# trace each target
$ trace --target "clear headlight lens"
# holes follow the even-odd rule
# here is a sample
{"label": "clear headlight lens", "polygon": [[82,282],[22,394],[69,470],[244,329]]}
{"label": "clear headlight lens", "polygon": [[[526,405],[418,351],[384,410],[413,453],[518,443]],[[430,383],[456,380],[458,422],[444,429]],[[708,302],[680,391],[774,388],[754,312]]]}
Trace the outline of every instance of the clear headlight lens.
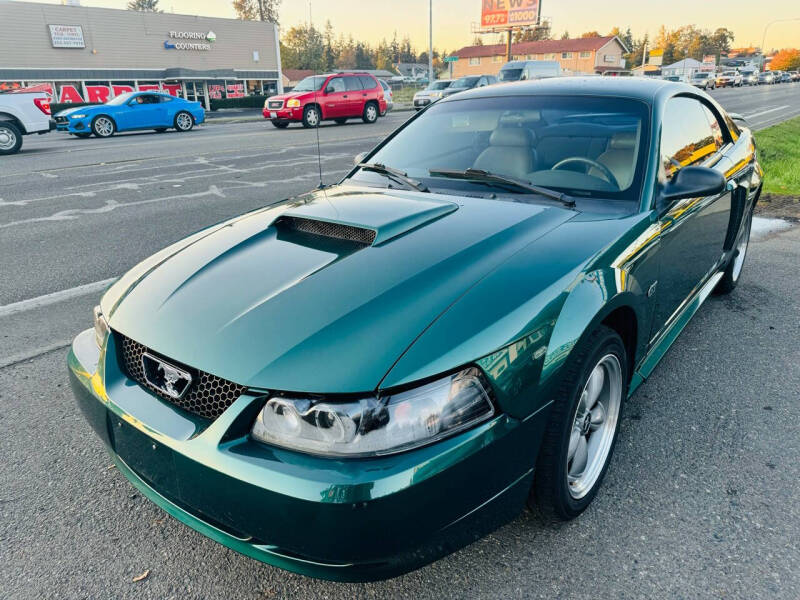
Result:
{"label": "clear headlight lens", "polygon": [[421,446],[436,441],[486,420],[494,414],[494,407],[490,399],[488,385],[479,369],[472,367],[420,387],[383,397],[372,397],[344,402],[303,398],[271,397],[259,414],[252,429],[252,435],[256,440],[299,451],[328,456],[364,456],[390,454]]}
{"label": "clear headlight lens", "polygon": [[72,119],[82,119],[87,117],[87,115],[85,114],[74,114],[69,116]]}
{"label": "clear headlight lens", "polygon": [[296,99],[290,99],[285,105],[289,108],[296,108],[301,106],[301,104],[300,100]]}
{"label": "clear headlight lens", "polygon": [[95,341],[99,349],[101,348],[106,338],[110,331],[110,329],[106,320],[102,313],[100,306],[98,305],[93,308]]}

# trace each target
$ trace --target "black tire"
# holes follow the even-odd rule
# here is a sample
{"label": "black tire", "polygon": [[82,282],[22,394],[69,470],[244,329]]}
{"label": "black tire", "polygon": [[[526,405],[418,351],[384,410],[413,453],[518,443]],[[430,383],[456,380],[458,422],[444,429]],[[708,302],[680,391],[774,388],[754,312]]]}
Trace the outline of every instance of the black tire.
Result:
{"label": "black tire", "polygon": [[318,108],[314,105],[306,106],[303,112],[303,116],[302,123],[305,128],[310,128],[319,127],[321,116]]}
{"label": "black tire", "polygon": [[160,128],[156,128],[154,131],[157,133],[162,133],[166,132],[168,128],[162,127]]}
{"label": "black tire", "polygon": [[104,115],[95,116],[91,126],[92,132],[96,137],[103,138],[107,138],[113,136],[116,131],[116,125],[111,117]]}
{"label": "black tire", "polygon": [[192,130],[194,126],[194,118],[189,112],[185,111],[179,111],[175,116],[173,125],[176,131],[181,132],[187,132]]}
{"label": "black tire", "polygon": [[289,123],[287,122],[271,121],[272,125],[276,128],[281,129],[286,129],[289,125]]}
{"label": "black tire", "polygon": [[10,121],[4,120],[0,122],[0,155],[9,155],[17,153],[21,149],[22,143],[22,132],[16,124]]}
{"label": "black tire", "polygon": [[364,110],[362,114],[362,119],[364,123],[371,124],[375,123],[378,119],[380,115],[380,110],[378,105],[375,101],[371,101],[366,103]]}
{"label": "black tire", "polygon": [[339,118],[335,119],[335,121],[338,125],[342,125],[346,124],[347,120],[347,118]]}
{"label": "black tire", "polygon": [[89,132],[82,132],[80,133],[73,133],[72,135],[82,139],[86,139],[92,136],[90,135],[93,135]]}
{"label": "black tire", "polygon": [[[627,395],[628,383],[628,363],[624,342],[614,330],[601,325],[579,343],[568,360],[560,387],[556,393],[536,464],[534,481],[529,500],[532,509],[536,507],[546,521],[556,522],[575,518],[585,510],[594,498],[602,482],[611,460],[618,435],[621,408]],[[621,377],[618,384],[621,395],[614,422],[608,425],[610,434],[613,424],[613,434],[603,466],[590,488],[577,500],[570,492],[567,475],[569,464],[568,454],[570,438],[574,430],[576,412],[583,401],[583,391],[595,367],[609,355],[616,357]]]}
{"label": "black tire", "polygon": [[737,286],[740,279],[746,258],[749,242],[753,215],[752,210],[748,215],[736,242],[736,248],[731,259],[724,272],[722,277],[714,290],[714,294],[723,295],[732,292]]}

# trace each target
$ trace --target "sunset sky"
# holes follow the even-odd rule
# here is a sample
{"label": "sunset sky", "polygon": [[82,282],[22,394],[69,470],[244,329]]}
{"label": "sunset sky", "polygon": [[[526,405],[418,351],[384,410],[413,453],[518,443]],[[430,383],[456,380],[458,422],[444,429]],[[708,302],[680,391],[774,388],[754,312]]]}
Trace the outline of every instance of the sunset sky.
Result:
{"label": "sunset sky", "polygon": [[[608,0],[602,3],[595,0],[542,0],[542,14],[552,20],[554,32],[560,35],[566,29],[575,37],[585,31],[596,30],[604,34],[615,26],[631,26],[636,37],[647,31],[652,37],[662,23],[669,28],[691,23],[703,28],[729,27],[736,35],[735,46],[760,45],[765,25],[773,19],[799,18],[795,22],[775,23],[768,31],[766,46],[770,48],[800,47],[800,2],[796,0],[765,0],[755,3],[750,0],[672,0],[668,2],[656,2],[652,0]],[[354,38],[373,43],[397,33],[399,38],[408,34],[419,51],[427,46],[427,0],[312,0],[313,22],[322,26],[327,19],[331,21],[337,33],[353,34]],[[480,0],[434,0],[434,45],[439,49],[453,50],[472,43],[471,24],[480,20]],[[167,12],[223,17],[235,17],[230,0],[160,0],[160,8]],[[309,0],[283,0],[281,11],[282,29],[309,20]],[[127,0],[81,0],[81,5],[113,8],[125,8]],[[491,44],[495,36],[486,36],[486,42]],[[59,3],[54,0],[32,0],[49,3]]]}

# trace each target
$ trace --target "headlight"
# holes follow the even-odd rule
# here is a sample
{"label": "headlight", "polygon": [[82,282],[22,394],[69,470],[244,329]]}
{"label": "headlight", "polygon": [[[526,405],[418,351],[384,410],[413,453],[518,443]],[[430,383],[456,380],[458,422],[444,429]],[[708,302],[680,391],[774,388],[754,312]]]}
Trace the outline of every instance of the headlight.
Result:
{"label": "headlight", "polygon": [[433,98],[438,98],[442,96],[442,92],[431,92],[430,96]]}
{"label": "headlight", "polygon": [[94,320],[94,328],[95,338],[98,348],[102,348],[104,342],[110,331],[110,329],[106,320],[102,313],[100,306],[95,306],[93,310]]}
{"label": "headlight", "polygon": [[69,116],[72,119],[82,119],[87,117],[87,115],[85,114],[74,114]]}
{"label": "headlight", "polygon": [[301,106],[301,102],[297,99],[289,99],[286,105],[289,108],[294,108],[299,107]]}
{"label": "headlight", "polygon": [[256,440],[295,450],[329,456],[371,456],[395,453],[424,445],[436,441],[484,421],[495,413],[489,394],[489,387],[479,370],[473,367],[416,388],[383,397],[372,397],[343,402],[308,398],[271,397],[259,414],[252,429],[252,435]]}

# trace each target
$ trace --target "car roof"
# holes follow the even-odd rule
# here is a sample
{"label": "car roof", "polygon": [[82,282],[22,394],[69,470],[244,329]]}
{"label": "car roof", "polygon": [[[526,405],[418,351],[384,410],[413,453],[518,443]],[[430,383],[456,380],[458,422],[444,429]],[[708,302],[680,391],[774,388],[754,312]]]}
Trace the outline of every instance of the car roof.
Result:
{"label": "car roof", "polygon": [[684,92],[692,88],[684,84],[638,77],[562,77],[531,81],[524,81],[499,85],[488,86],[470,90],[442,100],[442,102],[449,102],[472,98],[541,94],[609,96],[636,98],[650,103],[657,94],[671,87],[678,92]]}

